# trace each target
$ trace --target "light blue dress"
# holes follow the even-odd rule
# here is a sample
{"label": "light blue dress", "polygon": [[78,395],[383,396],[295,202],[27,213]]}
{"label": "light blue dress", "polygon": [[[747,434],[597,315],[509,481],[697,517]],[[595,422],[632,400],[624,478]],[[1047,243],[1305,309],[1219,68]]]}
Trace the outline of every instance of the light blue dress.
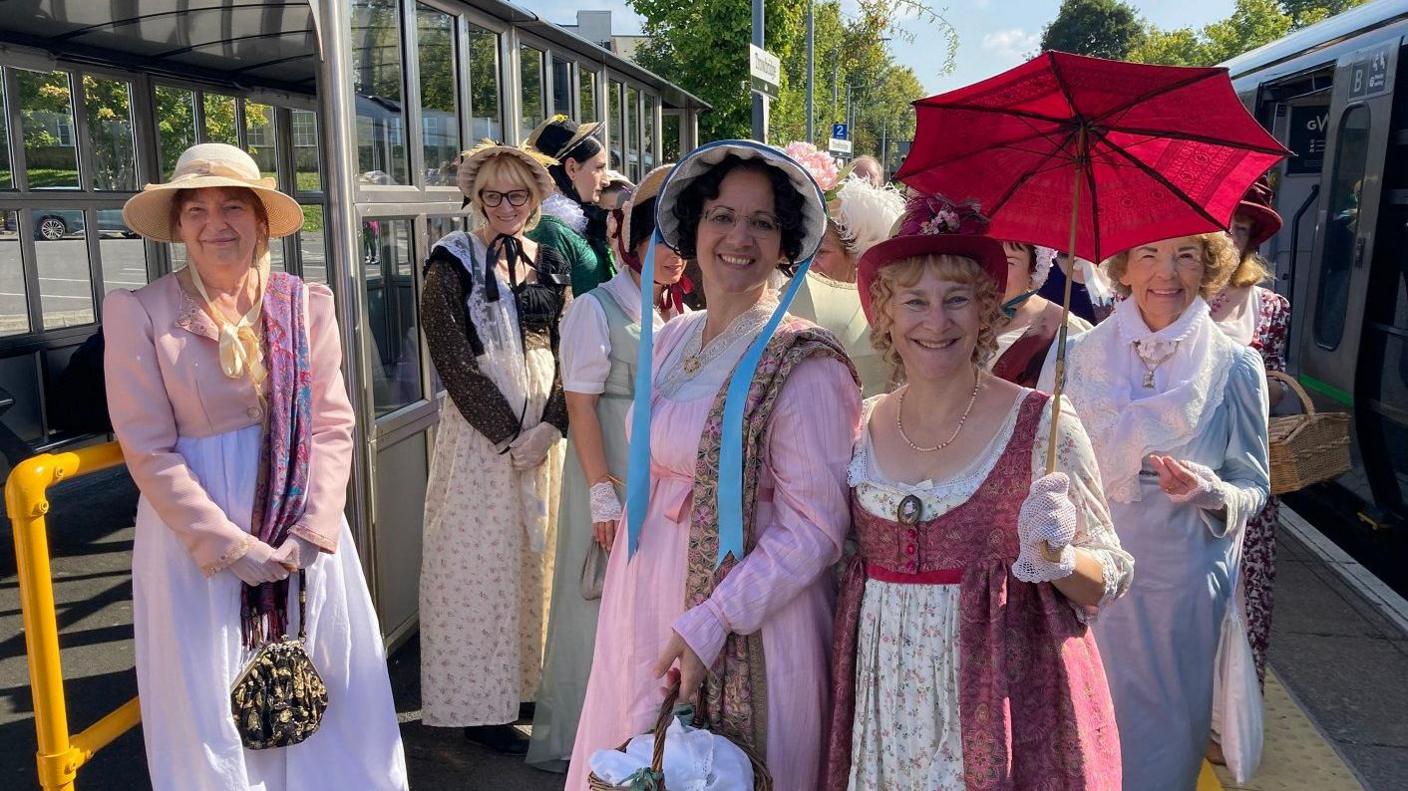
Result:
{"label": "light blue dress", "polygon": [[[1135,558],[1136,573],[1127,595],[1102,610],[1094,630],[1112,693],[1120,733],[1125,789],[1184,791],[1195,788],[1210,733],[1214,665],[1224,613],[1234,591],[1242,528],[1265,502],[1269,489],[1267,393],[1263,366],[1257,353],[1226,339],[1207,315],[1207,306],[1199,298],[1173,326],[1154,334],[1146,328],[1132,299],[1124,301],[1108,321],[1070,341],[1066,393],[1085,422],[1102,469],[1113,523],[1123,548]],[[1218,475],[1227,505],[1225,519],[1192,505],[1173,502],[1159,487],[1157,476],[1143,459],[1154,452],[1205,465]],[[1144,336],[1177,349],[1167,361],[1153,368],[1154,388],[1143,387],[1148,364],[1140,362],[1133,342]],[[1050,388],[1053,368],[1049,359],[1038,389]]]}

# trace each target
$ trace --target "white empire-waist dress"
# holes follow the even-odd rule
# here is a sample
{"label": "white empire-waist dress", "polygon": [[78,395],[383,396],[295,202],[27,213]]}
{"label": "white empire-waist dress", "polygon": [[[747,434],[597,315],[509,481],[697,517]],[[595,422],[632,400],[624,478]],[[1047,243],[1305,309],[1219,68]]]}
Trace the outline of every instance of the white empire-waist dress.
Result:
{"label": "white empire-waist dress", "polygon": [[[171,274],[136,292],[112,291],[104,305],[107,383],[111,415],[131,473],[140,489],[133,554],[133,615],[142,724],[152,788],[206,791],[336,788],[406,789],[405,764],[378,621],[343,511],[352,416],[339,369],[340,351],[331,292],[322,286],[308,285],[307,310],[311,355],[314,421],[306,522],[315,525],[324,550],[307,569],[307,651],[328,688],[329,704],[319,730],[300,745],[255,751],[242,747],[231,712],[230,688],[250,655],[242,646],[240,617],[241,582],[227,567],[248,542],[263,430],[259,401],[248,380],[227,378],[221,373],[213,327]],[[297,629],[296,581],[289,602],[290,629]]]}

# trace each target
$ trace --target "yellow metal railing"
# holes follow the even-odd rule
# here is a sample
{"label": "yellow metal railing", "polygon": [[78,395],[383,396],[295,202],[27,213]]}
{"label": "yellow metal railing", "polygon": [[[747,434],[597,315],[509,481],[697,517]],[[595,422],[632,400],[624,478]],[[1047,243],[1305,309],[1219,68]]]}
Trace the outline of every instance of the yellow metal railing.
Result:
{"label": "yellow metal railing", "polygon": [[135,697],[77,734],[70,734],[64,691],[47,535],[46,516],[50,508],[47,491],[53,484],[123,464],[120,446],[113,442],[69,452],[37,455],[22,462],[11,472],[5,487],[5,504],[12,524],[38,747],[36,758],[38,778],[42,789],[73,790],[77,772],[95,753],[141,721],[138,701]]}

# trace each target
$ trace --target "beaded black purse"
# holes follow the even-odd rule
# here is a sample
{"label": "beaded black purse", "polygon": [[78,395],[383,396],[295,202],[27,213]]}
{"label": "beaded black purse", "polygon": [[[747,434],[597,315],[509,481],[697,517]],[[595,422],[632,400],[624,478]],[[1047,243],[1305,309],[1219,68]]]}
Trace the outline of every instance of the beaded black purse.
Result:
{"label": "beaded black purse", "polygon": [[328,704],[327,690],[306,649],[306,588],[304,571],[298,573],[299,631],[297,637],[287,635],[260,647],[234,682],[231,692],[231,706],[236,728],[245,748],[255,750],[292,746],[301,743],[317,731]]}

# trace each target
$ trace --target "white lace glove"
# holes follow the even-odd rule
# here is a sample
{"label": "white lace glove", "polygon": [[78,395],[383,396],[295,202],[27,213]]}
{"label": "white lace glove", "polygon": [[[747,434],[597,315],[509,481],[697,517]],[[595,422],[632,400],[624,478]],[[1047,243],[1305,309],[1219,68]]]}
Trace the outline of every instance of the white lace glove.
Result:
{"label": "white lace glove", "polygon": [[246,553],[232,563],[228,567],[231,572],[247,585],[255,586],[265,583],[274,582],[287,578],[290,573],[289,569],[280,563],[273,548],[262,541],[256,540]]}
{"label": "white lace glove", "polygon": [[517,470],[531,470],[543,464],[551,447],[562,437],[561,432],[550,423],[542,422],[523,432],[511,443],[509,451],[513,468]]}
{"label": "white lace glove", "polygon": [[1194,505],[1206,511],[1217,512],[1226,508],[1227,500],[1223,481],[1211,468],[1195,462],[1178,460],[1179,464],[1192,474],[1196,480],[1191,489],[1178,493],[1165,491],[1170,500],[1176,503]]}
{"label": "white lace glove", "polygon": [[[1077,521],[1077,510],[1068,495],[1069,479],[1064,473],[1057,472],[1042,477],[1033,482],[1028,496],[1021,506],[1017,526],[1020,548],[1018,557],[1012,568],[1012,574],[1020,580],[1031,583],[1048,582],[1069,576],[1075,569],[1075,550],[1071,543],[1074,539]],[[1059,560],[1054,562],[1047,559],[1044,544],[1059,552]]]}
{"label": "white lace glove", "polygon": [[589,490],[591,518],[593,523],[618,521],[622,512],[622,507],[613,483],[609,481],[601,481],[592,485]]}
{"label": "white lace glove", "polygon": [[316,560],[320,552],[318,548],[310,542],[297,536],[289,535],[285,540],[274,552],[274,558],[292,572],[299,569],[306,569]]}

